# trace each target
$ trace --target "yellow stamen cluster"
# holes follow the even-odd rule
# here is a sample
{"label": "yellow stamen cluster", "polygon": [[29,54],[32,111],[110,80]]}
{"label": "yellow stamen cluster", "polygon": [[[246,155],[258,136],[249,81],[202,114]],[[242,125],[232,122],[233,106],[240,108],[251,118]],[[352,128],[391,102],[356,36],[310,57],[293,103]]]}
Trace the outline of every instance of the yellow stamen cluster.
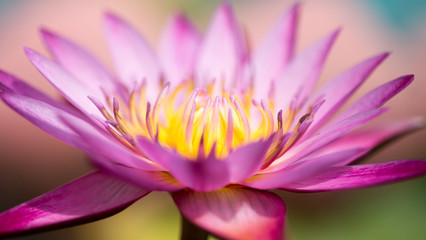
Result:
{"label": "yellow stamen cluster", "polygon": [[167,83],[162,89],[154,103],[147,101],[145,83],[131,93],[127,102],[120,98],[113,98],[110,105],[114,114],[109,114],[105,108],[101,110],[108,121],[110,132],[128,147],[133,149],[134,141],[139,137],[144,137],[158,142],[168,148],[173,149],[189,159],[196,159],[199,153],[209,154],[212,150],[219,159],[227,156],[232,149],[244,144],[269,137],[274,135],[275,139],[268,153],[270,157],[282,154],[284,147],[282,142],[284,133],[289,129],[294,117],[294,111],[289,110],[283,115],[281,110],[275,119],[273,114],[274,110],[273,101],[266,102],[262,101],[260,103],[252,100],[252,91],[250,90],[244,93],[236,94],[228,92],[222,92],[221,96],[212,97],[211,88],[203,89],[194,89],[192,81],[185,81],[173,89]]}

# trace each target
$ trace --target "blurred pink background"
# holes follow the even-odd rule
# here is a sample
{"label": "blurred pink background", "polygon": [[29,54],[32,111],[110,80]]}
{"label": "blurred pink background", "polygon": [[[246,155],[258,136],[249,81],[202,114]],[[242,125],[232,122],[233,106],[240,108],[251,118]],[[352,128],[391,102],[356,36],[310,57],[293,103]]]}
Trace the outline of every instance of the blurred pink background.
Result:
{"label": "blurred pink background", "polygon": [[[426,14],[421,14],[406,28],[395,28],[369,1],[341,0],[304,0],[301,14],[297,44],[298,51],[338,27],[344,27],[331,53],[321,78],[322,83],[361,60],[384,51],[391,51],[392,55],[378,69],[361,88],[351,101],[379,85],[402,75],[413,73],[417,76],[415,82],[386,105],[392,110],[376,123],[416,116],[426,117]],[[204,29],[218,2],[189,0],[184,1],[112,0],[72,1],[33,0],[29,1],[0,1],[0,69],[10,72],[58,99],[58,94],[37,71],[26,58],[21,47],[27,46],[47,55],[38,33],[39,27],[46,27],[86,47],[112,69],[102,32],[102,13],[106,10],[111,10],[126,19],[142,32],[152,46],[156,48],[162,29],[169,16],[177,10],[186,12],[200,29]],[[285,193],[281,194],[287,203],[290,234],[295,239],[352,239],[401,239],[422,239],[426,234],[424,227],[426,220],[426,203],[425,177],[390,186],[345,192],[313,194],[301,194]],[[50,190],[89,171],[92,167],[85,161],[85,154],[47,135],[1,103],[0,108],[1,123],[0,128],[0,212]],[[165,193],[157,193],[140,201],[129,209],[109,219],[79,227],[26,237],[21,239],[173,239],[178,238],[179,220],[178,213],[171,200]],[[255,47],[262,37],[293,1],[233,1],[237,17],[246,28],[252,40],[251,46]],[[408,158],[426,158],[426,130],[421,130],[389,146],[371,158],[370,162],[387,161]]]}

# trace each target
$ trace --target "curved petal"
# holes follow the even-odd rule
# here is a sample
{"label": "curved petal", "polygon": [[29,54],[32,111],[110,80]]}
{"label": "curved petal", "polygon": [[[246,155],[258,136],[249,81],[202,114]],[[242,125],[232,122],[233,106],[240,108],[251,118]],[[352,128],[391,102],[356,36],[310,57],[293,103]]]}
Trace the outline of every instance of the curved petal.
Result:
{"label": "curved petal", "polygon": [[319,77],[329,52],[341,29],[339,29],[316,42],[294,58],[292,60],[287,67],[276,80],[274,86],[274,101],[277,105],[277,109],[281,109],[285,110],[289,108],[291,103],[296,97],[296,109],[302,104],[313,89],[315,84]]}
{"label": "curved petal", "polygon": [[6,72],[0,71],[0,91],[8,91],[8,89],[20,95],[38,100],[47,103],[51,105],[72,113],[77,114],[77,110],[68,105],[54,99],[53,99],[42,92],[33,87],[20,79]]}
{"label": "curved petal", "polygon": [[275,136],[275,135],[268,139],[252,143],[239,147],[229,154],[224,161],[227,165],[230,175],[230,183],[238,183],[248,178],[258,171],[262,166],[264,162],[266,154]]}
{"label": "curved petal", "polygon": [[415,118],[395,123],[387,124],[369,129],[350,133],[335,141],[328,144],[320,150],[314,153],[317,155],[321,155],[344,150],[355,149],[362,149],[358,156],[354,156],[343,161],[337,164],[339,166],[343,166],[352,163],[353,161],[363,157],[369,153],[400,137],[423,127],[423,120],[419,118]]}
{"label": "curved petal", "polygon": [[[220,87],[223,85],[225,89],[229,90],[237,84],[239,74],[242,74],[242,65],[247,59],[247,45],[244,40],[242,32],[237,23],[231,6],[229,3],[222,3],[216,12],[211,22],[203,42],[200,48],[199,56],[197,60],[196,71],[196,86],[206,87],[212,80],[216,82],[216,87]],[[222,89],[216,89],[219,91]]]}
{"label": "curved petal", "polygon": [[50,104],[41,100],[36,99],[15,93],[11,91],[1,91],[0,96],[3,101],[18,113],[35,125],[47,133],[64,142],[80,149],[86,148],[82,141],[81,137],[76,134],[64,123],[63,119],[69,119],[74,122],[77,118],[84,122],[84,117],[81,113],[73,112],[69,112],[64,109]]}
{"label": "curved petal", "polygon": [[0,215],[0,237],[9,236],[70,226],[77,225],[108,217],[121,211],[137,200],[149,193],[149,191],[142,189],[116,178],[112,177],[101,172],[95,172],[84,176],[54,190],[13,208],[1,214]]}
{"label": "curved petal", "polygon": [[297,21],[299,13],[300,4],[296,4],[290,8],[267,35],[263,40],[259,47],[257,48],[253,58],[253,63],[255,78],[254,85],[253,90],[254,88],[255,99],[267,99],[271,84],[273,80],[276,80],[293,56],[294,51],[297,25]]}
{"label": "curved petal", "polygon": [[229,171],[226,164],[223,160],[218,159],[212,154],[206,157],[202,156],[198,156],[198,158],[194,160],[190,160],[161,146],[158,142],[153,142],[144,138],[139,138],[138,143],[143,154],[144,154],[151,160],[158,163],[168,170],[172,176],[187,187],[196,191],[211,191],[219,189],[229,183]]}
{"label": "curved petal", "polygon": [[81,136],[81,141],[87,146],[82,150],[90,154],[103,156],[113,162],[124,166],[129,167],[136,168],[140,170],[153,171],[159,171],[163,170],[157,165],[146,159],[128,148],[123,144],[116,139],[113,138],[110,134],[103,131],[84,121],[75,120],[73,121],[68,121],[65,119],[65,123],[76,133]]}
{"label": "curved petal", "polygon": [[400,181],[406,179],[424,175],[426,174],[426,161],[422,160],[401,160],[375,164],[359,165],[334,167],[312,178],[301,181],[280,187],[284,190],[302,192],[314,192],[329,191],[342,190],[373,186]]}
{"label": "curved petal", "polygon": [[286,211],[284,203],[279,197],[272,193],[268,192],[242,188],[226,188],[212,192],[195,192],[187,190],[172,193],[173,198],[180,211],[188,220],[202,228],[221,238],[228,239],[274,239],[279,240],[283,239],[283,233],[285,214]]}
{"label": "curved petal", "polygon": [[129,91],[132,91],[136,84],[141,83],[145,78],[147,81],[147,92],[149,100],[155,100],[155,98],[159,92],[160,75],[160,71],[155,54],[142,36],[131,26],[117,16],[111,13],[106,13],[104,18],[105,30],[107,41],[114,64],[120,81],[127,87]]}
{"label": "curved petal", "polygon": [[299,142],[292,146],[283,156],[272,163],[270,167],[264,170],[264,172],[271,172],[279,170],[292,164],[298,161],[308,155],[334,141],[343,135],[382,114],[386,109],[375,109],[360,113],[343,120],[336,124],[324,129],[305,141],[299,143]]}
{"label": "curved petal", "polygon": [[41,33],[49,49],[59,63],[77,79],[83,84],[92,89],[103,89],[106,93],[114,94],[116,89],[115,81],[105,67],[99,62],[89,53],[84,49],[68,40],[53,33],[45,29],[42,29]]}
{"label": "curved petal", "polygon": [[414,79],[414,75],[406,75],[384,84],[374,89],[365,95],[353,104],[347,109],[342,113],[337,116],[333,121],[329,123],[330,125],[350,116],[354,115],[360,112],[380,107],[384,104],[394,96],[407,87]]}
{"label": "curved petal", "polygon": [[177,15],[170,20],[162,35],[159,54],[163,69],[165,71],[166,81],[170,82],[172,88],[174,87],[182,81],[193,77],[196,57],[201,40],[200,34],[184,15]]}
{"label": "curved petal", "polygon": [[[88,115],[93,115],[100,118],[104,118],[94,104],[89,100],[89,96],[94,96],[101,100],[105,99],[103,92],[99,89],[90,89],[84,84],[77,80],[69,73],[59,65],[53,61],[45,57],[33,50],[28,48],[24,48],[25,52],[28,58],[33,64],[68,101],[72,103],[75,107],[80,109]],[[106,102],[101,102],[105,105],[107,105]]]}
{"label": "curved petal", "polygon": [[151,191],[168,191],[168,192],[181,190],[185,187],[174,179],[169,173],[160,171],[146,171],[131,167],[132,166],[126,166],[112,161],[106,157],[98,155],[91,155],[90,159],[96,166],[102,170],[107,172],[116,177],[127,181],[136,185],[142,188],[147,189]]}
{"label": "curved petal", "polygon": [[[315,120],[302,139],[305,139],[310,136],[340,108],[345,102],[366,79],[380,63],[384,61],[389,54],[390,53],[384,53],[366,60],[353,67],[337,76],[336,78],[331,81],[316,93],[311,99],[314,103],[319,98],[325,99],[324,103],[315,115]],[[311,106],[308,103],[306,107]]]}
{"label": "curved petal", "polygon": [[313,176],[340,162],[357,155],[363,150],[361,149],[351,149],[349,150],[341,151],[323,155],[320,156],[308,157],[290,166],[274,172],[261,174],[256,175],[249,179],[243,184],[246,186],[258,189],[273,189],[281,187]]}

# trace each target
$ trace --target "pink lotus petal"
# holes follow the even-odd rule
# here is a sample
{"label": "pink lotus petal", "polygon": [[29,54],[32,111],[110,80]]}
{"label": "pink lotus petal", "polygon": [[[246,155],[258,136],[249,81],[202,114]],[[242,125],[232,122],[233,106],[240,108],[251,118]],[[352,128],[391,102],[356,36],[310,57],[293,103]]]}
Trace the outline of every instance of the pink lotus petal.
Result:
{"label": "pink lotus petal", "polygon": [[354,156],[355,155],[359,155],[359,153],[364,150],[360,149],[350,149],[350,150],[335,152],[315,157],[307,157],[292,165],[275,172],[268,173],[255,175],[255,176],[243,183],[246,186],[258,189],[271,189],[283,187],[287,185],[313,176],[318,174],[332,166]]}
{"label": "pink lotus petal", "polygon": [[250,189],[240,188],[226,188],[212,192],[195,192],[187,190],[173,193],[172,195],[175,202],[182,214],[193,223],[219,237],[225,239],[274,239],[279,240],[283,239],[283,233],[285,214],[286,210],[283,202],[279,197],[272,193]]}
{"label": "pink lotus petal", "polygon": [[0,70],[0,91],[11,91],[21,95],[41,101],[64,110],[75,114],[79,114],[77,110],[73,108],[68,105],[53,99],[20,79],[8,73],[4,72]]}
{"label": "pink lotus petal", "polygon": [[200,47],[200,50],[196,68],[196,86],[202,87],[206,87],[212,80],[216,81],[218,86],[224,85],[225,89],[230,90],[237,84],[238,78],[241,73],[242,65],[247,59],[247,46],[243,37],[242,32],[237,23],[231,6],[229,3],[222,3],[216,12],[211,22],[205,37],[204,41]]}
{"label": "pink lotus petal", "polygon": [[153,142],[144,138],[139,138],[138,143],[143,154],[147,156],[148,159],[158,163],[168,170],[172,176],[185,186],[196,191],[211,191],[219,189],[223,187],[229,183],[229,171],[225,162],[218,159],[212,154],[206,157],[199,157],[195,160],[190,160],[161,146],[157,142]]}
{"label": "pink lotus petal", "polygon": [[80,113],[74,111],[70,112],[63,108],[59,108],[41,100],[21,95],[11,91],[0,92],[0,96],[4,102],[21,115],[35,125],[47,133],[64,142],[73,146],[81,149],[85,147],[81,140],[81,137],[74,133],[63,121],[63,119],[70,119],[70,121],[74,121],[77,119],[81,119],[86,118]]}
{"label": "pink lotus petal", "polygon": [[319,77],[329,52],[341,29],[339,29],[316,42],[303,52],[295,57],[288,65],[280,77],[276,79],[274,87],[275,92],[274,96],[277,109],[287,110],[291,102],[294,98],[297,98],[296,108],[297,108],[301,105],[313,89],[315,84]]}
{"label": "pink lotus petal", "polygon": [[142,188],[147,189],[151,191],[164,191],[171,192],[180,190],[186,187],[174,179],[169,173],[160,171],[146,171],[131,167],[132,166],[126,166],[112,161],[106,157],[98,155],[93,155],[89,158],[95,166],[104,171],[118,178],[125,180],[138,186]]}
{"label": "pink lotus petal", "polygon": [[418,118],[402,121],[397,123],[385,124],[384,125],[361,131],[357,131],[349,134],[333,142],[328,144],[319,151],[314,154],[318,155],[329,154],[329,153],[357,148],[358,149],[363,149],[358,156],[354,155],[353,157],[339,163],[337,165],[341,166],[349,164],[355,160],[366,155],[370,152],[380,147],[384,144],[387,144],[393,140],[397,139],[402,136],[413,131],[420,129],[423,125],[423,120]]}
{"label": "pink lotus petal", "polygon": [[187,80],[193,76],[195,66],[195,62],[201,40],[200,34],[192,24],[182,15],[177,15],[172,19],[171,19],[164,31],[161,39],[159,56],[166,76],[166,81],[170,82],[172,87],[174,87],[183,80]]}
{"label": "pink lotus petal", "polygon": [[255,77],[254,86],[255,99],[267,99],[271,84],[273,80],[277,80],[288,63],[293,56],[296,34],[296,28],[300,5],[296,3],[278,22],[263,40],[253,56],[253,64]]}
{"label": "pink lotus petal", "polygon": [[105,99],[101,90],[99,89],[90,89],[86,87],[86,85],[77,80],[69,73],[59,65],[51,60],[45,57],[33,50],[28,48],[24,48],[25,52],[27,56],[34,65],[51,83],[64,97],[76,107],[84,112],[89,115],[93,115],[99,118],[104,118],[97,108],[95,106],[89,99],[88,96],[94,96],[100,99]]}
{"label": "pink lotus petal", "polygon": [[[316,130],[336,112],[366,79],[380,63],[384,61],[389,54],[390,53],[384,53],[366,60],[353,67],[337,76],[337,77],[321,88],[311,99],[314,101],[319,98],[322,98],[326,100],[322,107],[316,113],[314,122],[304,137],[304,139],[311,136]],[[311,104],[307,104],[308,107]]]}
{"label": "pink lotus petal", "polygon": [[107,13],[104,18],[106,37],[110,52],[120,81],[127,87],[129,91],[132,91],[136,84],[141,83],[145,78],[147,81],[147,93],[150,101],[155,100],[155,98],[159,92],[160,71],[156,57],[154,53],[143,37],[131,26],[117,16],[111,13]]}
{"label": "pink lotus petal", "polygon": [[41,196],[13,208],[1,214],[0,215],[0,237],[10,236],[49,229],[53,229],[75,225],[100,219],[116,214],[147,194],[149,191],[136,187],[128,183],[100,172],[95,172],[84,176]]}
{"label": "pink lotus petal", "polygon": [[336,118],[329,124],[335,123],[343,119],[358,113],[364,111],[382,106],[386,102],[405,88],[414,80],[414,75],[406,75],[384,84],[371,91],[365,95],[347,109]]}
{"label": "pink lotus petal", "polygon": [[282,188],[284,190],[302,192],[314,192],[329,191],[342,190],[373,186],[390,183],[419,176],[426,174],[426,161],[422,160],[401,160],[397,161],[373,164],[334,167],[312,178],[288,185]]}
{"label": "pink lotus petal", "polygon": [[116,87],[116,83],[115,81],[105,67],[88,52],[79,46],[64,38],[44,29],[41,32],[44,39],[51,52],[59,63],[77,79],[83,84],[92,89],[103,89],[106,93],[115,94]]}
{"label": "pink lotus petal", "polygon": [[382,114],[386,109],[374,109],[369,111],[363,112],[350,117],[336,124],[324,129],[305,141],[296,144],[289,149],[281,158],[276,160],[268,169],[264,170],[264,172],[270,172],[279,170],[294,163],[315,151],[325,146],[345,134],[352,130]]}
{"label": "pink lotus petal", "polygon": [[69,121],[65,120],[66,124],[76,133],[81,137],[81,141],[85,143],[86,147],[82,150],[92,155],[98,155],[103,156],[113,162],[128,167],[136,168],[140,170],[153,171],[161,171],[162,169],[150,161],[126,147],[123,144],[106,132],[94,126],[86,121],[79,120]]}
{"label": "pink lotus petal", "polygon": [[262,140],[257,142],[252,143],[239,147],[229,154],[227,158],[224,160],[226,163],[230,173],[230,183],[238,183],[246,179],[251,176],[255,173],[260,170],[265,159],[266,154],[270,146],[275,135],[266,140]]}

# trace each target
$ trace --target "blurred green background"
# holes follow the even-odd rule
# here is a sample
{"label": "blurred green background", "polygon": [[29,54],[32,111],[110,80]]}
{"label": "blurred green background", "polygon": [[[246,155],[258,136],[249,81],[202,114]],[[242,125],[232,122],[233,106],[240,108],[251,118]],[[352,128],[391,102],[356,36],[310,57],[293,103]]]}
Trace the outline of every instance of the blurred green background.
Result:
{"label": "blurred green background", "polygon": [[[321,78],[321,83],[359,61],[382,51],[393,51],[392,55],[357,93],[355,99],[375,86],[402,75],[412,73],[416,74],[416,82],[388,104],[392,111],[376,123],[413,116],[426,116],[426,99],[423,94],[426,89],[426,10],[426,2],[421,0],[404,1],[400,0],[378,1],[334,0],[304,0],[300,21],[297,47],[299,51],[318,38],[342,25],[344,29],[333,50]],[[22,46],[28,46],[47,54],[41,42],[37,30],[43,25],[87,47],[111,68],[102,34],[101,20],[103,11],[112,10],[130,22],[143,33],[155,49],[163,27],[170,15],[176,11],[185,12],[201,30],[205,28],[219,1],[195,0],[168,1],[128,0],[117,1],[14,0],[0,0],[0,68],[21,77],[54,97],[59,96],[32,66],[23,54]],[[327,193],[305,194],[277,192],[287,204],[287,228],[291,239],[298,240],[382,239],[393,240],[405,239],[424,240],[426,235],[426,177],[390,185],[365,189]],[[65,183],[91,170],[84,154],[54,139],[32,125],[2,104],[0,104],[1,123],[0,128],[0,212]],[[178,211],[167,193],[152,193],[121,213],[110,218],[81,226],[23,237],[16,239],[106,239],[178,239],[180,219]],[[258,1],[232,1],[239,20],[246,28],[252,40],[251,45],[254,49],[260,39],[293,1],[274,0]],[[372,157],[367,162],[378,162],[409,158],[426,158],[426,132],[422,130],[394,143]]]}

